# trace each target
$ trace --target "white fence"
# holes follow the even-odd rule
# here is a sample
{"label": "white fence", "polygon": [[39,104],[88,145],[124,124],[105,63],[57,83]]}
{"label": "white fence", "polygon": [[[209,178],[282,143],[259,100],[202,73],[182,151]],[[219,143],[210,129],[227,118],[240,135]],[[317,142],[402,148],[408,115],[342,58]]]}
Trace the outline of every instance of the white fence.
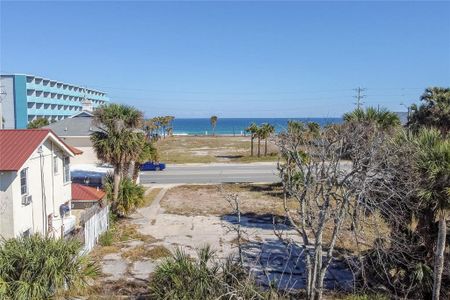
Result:
{"label": "white fence", "polygon": [[94,247],[98,241],[98,237],[108,229],[109,213],[109,206],[105,206],[105,207],[98,211],[94,214],[85,222],[84,227],[84,243],[85,241],[84,249],[85,253],[90,252]]}

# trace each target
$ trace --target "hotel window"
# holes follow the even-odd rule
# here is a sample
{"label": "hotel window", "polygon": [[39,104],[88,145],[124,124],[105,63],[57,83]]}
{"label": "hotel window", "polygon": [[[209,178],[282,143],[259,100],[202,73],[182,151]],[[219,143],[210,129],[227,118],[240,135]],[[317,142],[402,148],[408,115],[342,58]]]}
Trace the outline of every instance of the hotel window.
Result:
{"label": "hotel window", "polygon": [[28,186],[27,182],[28,172],[28,168],[24,168],[26,169],[21,170],[20,175],[21,193],[21,195],[27,195],[28,193]]}
{"label": "hotel window", "polygon": [[63,162],[63,182],[66,183],[70,181],[70,158],[68,157],[64,157]]}

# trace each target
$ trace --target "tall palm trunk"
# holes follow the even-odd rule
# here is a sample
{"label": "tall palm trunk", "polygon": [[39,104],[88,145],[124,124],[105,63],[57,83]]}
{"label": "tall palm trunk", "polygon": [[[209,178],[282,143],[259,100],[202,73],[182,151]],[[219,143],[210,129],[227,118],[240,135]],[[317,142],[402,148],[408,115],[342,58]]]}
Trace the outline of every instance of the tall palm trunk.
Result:
{"label": "tall palm trunk", "polygon": [[140,168],[141,164],[139,162],[135,162],[133,168],[132,179],[134,183],[137,183],[137,180],[139,176]]}
{"label": "tall palm trunk", "polygon": [[116,165],[114,168],[114,173],[113,192],[113,202],[117,202],[119,191],[121,176],[122,171],[120,165]]}
{"label": "tall palm trunk", "polygon": [[268,144],[268,140],[269,139],[265,138],[265,143],[264,156],[267,156],[267,150]]}
{"label": "tall palm trunk", "polygon": [[134,170],[135,161],[133,160],[122,164],[121,168],[122,172],[121,174],[121,178],[131,178],[133,170]]}
{"label": "tall palm trunk", "polygon": [[258,147],[257,156],[260,157],[260,149],[261,145],[260,147],[261,142],[261,138],[259,136],[258,138]]}
{"label": "tall palm trunk", "polygon": [[435,256],[433,278],[433,295],[432,300],[440,300],[440,292],[442,279],[442,275],[444,267],[444,256],[446,241],[446,234],[447,228],[446,224],[445,211],[441,210],[439,218],[439,224],[438,237]]}
{"label": "tall palm trunk", "polygon": [[254,154],[254,137],[252,134],[251,139],[251,156],[255,155]]}
{"label": "tall palm trunk", "polygon": [[133,160],[129,163],[128,170],[127,178],[128,176],[129,178],[131,174],[131,179],[134,175],[134,172],[136,164],[136,162],[137,161]]}

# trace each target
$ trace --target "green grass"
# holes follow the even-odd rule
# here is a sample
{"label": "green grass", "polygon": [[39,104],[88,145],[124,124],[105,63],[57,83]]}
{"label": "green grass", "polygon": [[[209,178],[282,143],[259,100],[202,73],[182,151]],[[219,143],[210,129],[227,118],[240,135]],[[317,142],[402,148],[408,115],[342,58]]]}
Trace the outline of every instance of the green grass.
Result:
{"label": "green grass", "polygon": [[146,242],[150,242],[156,240],[152,236],[140,234],[137,230],[137,225],[133,225],[127,224],[120,222],[113,223],[109,229],[99,237],[99,245],[105,247],[112,246],[119,242],[124,242],[132,240],[138,240]]}
{"label": "green grass", "polygon": [[172,255],[170,251],[165,247],[161,245],[156,246],[151,248],[147,246],[142,245],[142,246],[135,247],[131,249],[130,249],[122,254],[122,257],[127,259],[131,261],[137,261],[145,259],[150,259],[155,260],[167,257],[169,257]]}
{"label": "green grass", "polygon": [[142,202],[138,206],[139,208],[146,207],[150,206],[155,199],[156,197],[162,189],[163,188],[152,188],[148,193],[147,191],[145,195],[144,193],[144,198]]}

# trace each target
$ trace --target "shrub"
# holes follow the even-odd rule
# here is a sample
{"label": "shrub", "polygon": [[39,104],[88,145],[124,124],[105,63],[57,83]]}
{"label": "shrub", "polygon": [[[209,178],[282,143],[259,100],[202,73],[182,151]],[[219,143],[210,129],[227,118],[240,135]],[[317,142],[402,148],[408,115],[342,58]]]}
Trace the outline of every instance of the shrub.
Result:
{"label": "shrub", "polygon": [[[144,194],[145,190],[141,185],[134,183],[130,178],[126,177],[120,181],[119,189],[119,193],[117,201],[112,203],[112,209],[115,214],[119,216],[124,216],[135,210],[144,200]],[[113,180],[112,176],[108,175],[105,180],[105,190],[107,194],[108,199],[113,199]]]}
{"label": "shrub", "polygon": [[66,289],[87,287],[87,279],[94,278],[98,273],[97,265],[89,260],[88,257],[80,254],[82,248],[80,243],[74,240],[55,239],[38,235],[34,235],[29,237],[21,237],[2,241],[0,245],[0,299],[47,299]]}
{"label": "shrub", "polygon": [[231,257],[224,263],[219,263],[215,258],[215,252],[211,250],[209,245],[197,251],[197,259],[193,259],[187,255],[184,251],[177,249],[173,255],[162,263],[157,267],[150,283],[150,294],[153,299],[191,299],[195,300],[204,299],[245,299],[282,299],[283,297],[271,291],[263,291],[257,287],[247,271],[242,267]]}
{"label": "shrub", "polygon": [[114,234],[113,230],[107,230],[107,231],[100,235],[99,238],[99,245],[104,246],[110,246],[113,244],[114,240]]}

